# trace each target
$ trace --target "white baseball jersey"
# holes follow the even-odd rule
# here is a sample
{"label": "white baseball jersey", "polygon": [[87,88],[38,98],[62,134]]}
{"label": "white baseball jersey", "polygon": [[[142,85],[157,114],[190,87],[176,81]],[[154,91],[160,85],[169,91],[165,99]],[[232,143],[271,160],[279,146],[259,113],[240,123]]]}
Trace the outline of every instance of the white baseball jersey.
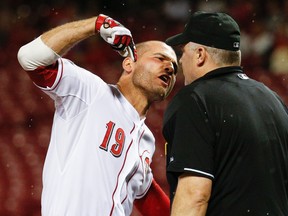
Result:
{"label": "white baseball jersey", "polygon": [[152,181],[152,174],[150,166],[155,148],[155,140],[151,132],[140,118],[138,113],[119,91],[116,86],[107,84],[97,76],[77,66],[67,59],[62,58],[58,60],[58,71],[56,80],[51,88],[40,88],[52,98],[55,102],[56,109],[53,122],[51,138],[44,166],[43,175],[42,216],[85,216],[131,215],[133,206],[133,200],[144,196]]}

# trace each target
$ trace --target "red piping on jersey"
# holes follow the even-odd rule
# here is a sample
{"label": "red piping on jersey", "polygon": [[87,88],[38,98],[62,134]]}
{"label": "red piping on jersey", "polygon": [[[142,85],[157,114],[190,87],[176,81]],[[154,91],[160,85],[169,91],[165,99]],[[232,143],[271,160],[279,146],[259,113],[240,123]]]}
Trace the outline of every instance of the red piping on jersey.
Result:
{"label": "red piping on jersey", "polygon": [[146,194],[149,189],[151,185],[152,181],[151,182],[144,192],[142,194],[138,195],[138,197],[142,197],[145,193]]}
{"label": "red piping on jersey", "polygon": [[[140,163],[139,163],[137,167],[134,171],[129,179],[128,178],[127,184],[128,186],[128,184],[137,171],[139,167]],[[126,200],[128,195],[127,196],[128,192],[127,192],[125,197],[121,202],[121,204],[123,204],[125,200]],[[127,191],[127,190],[126,189],[126,191]]]}
{"label": "red piping on jersey", "polygon": [[119,179],[119,177],[123,169],[126,162],[127,156],[128,153],[133,142],[133,140],[132,140],[129,145],[125,155],[124,161],[120,170],[117,177],[117,181],[116,186],[113,192],[112,196],[112,200],[113,202],[112,207],[110,212],[110,216],[112,215],[114,208],[115,203],[114,202],[114,196],[116,191],[118,187]]}
{"label": "red piping on jersey", "polygon": [[61,63],[61,72],[60,77],[58,81],[58,82],[53,89],[55,89],[59,84],[62,78],[63,74],[64,67],[62,59],[60,59]]}
{"label": "red piping on jersey", "polygon": [[[145,131],[146,130],[143,130],[139,138],[138,143],[140,143],[140,141],[142,138]],[[139,145],[138,144],[138,146],[139,146]]]}
{"label": "red piping on jersey", "polygon": [[134,131],[135,127],[135,122],[132,129],[130,132],[130,134]]}
{"label": "red piping on jersey", "polygon": [[[63,72],[64,68],[63,70],[64,67],[62,59],[60,59],[61,63],[61,69],[60,74],[61,72],[60,77],[57,83],[54,87],[53,89],[49,89],[49,91],[54,90],[59,84],[61,80],[63,75]],[[58,74],[58,69],[57,72]]]}

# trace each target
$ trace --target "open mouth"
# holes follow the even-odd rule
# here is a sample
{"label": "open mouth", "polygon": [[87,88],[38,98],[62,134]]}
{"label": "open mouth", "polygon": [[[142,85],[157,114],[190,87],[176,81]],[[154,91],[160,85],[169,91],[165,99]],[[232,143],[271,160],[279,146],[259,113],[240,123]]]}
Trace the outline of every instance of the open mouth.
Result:
{"label": "open mouth", "polygon": [[167,75],[161,75],[159,78],[164,82],[167,84],[169,84],[170,77]]}

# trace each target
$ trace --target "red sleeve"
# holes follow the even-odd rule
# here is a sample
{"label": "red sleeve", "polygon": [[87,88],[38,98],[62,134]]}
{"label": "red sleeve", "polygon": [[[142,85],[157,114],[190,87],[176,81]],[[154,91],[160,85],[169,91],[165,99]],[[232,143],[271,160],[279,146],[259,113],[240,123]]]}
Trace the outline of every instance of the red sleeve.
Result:
{"label": "red sleeve", "polygon": [[58,70],[58,62],[57,60],[54,64],[47,66],[41,66],[36,69],[32,71],[27,71],[28,74],[31,80],[37,85],[41,87],[52,87],[56,79]]}
{"label": "red sleeve", "polygon": [[144,197],[140,199],[136,199],[134,203],[135,206],[142,215],[149,216],[161,215],[162,216],[169,216],[170,214],[170,201],[168,197],[154,179],[153,180],[151,186],[148,191],[147,193]]}

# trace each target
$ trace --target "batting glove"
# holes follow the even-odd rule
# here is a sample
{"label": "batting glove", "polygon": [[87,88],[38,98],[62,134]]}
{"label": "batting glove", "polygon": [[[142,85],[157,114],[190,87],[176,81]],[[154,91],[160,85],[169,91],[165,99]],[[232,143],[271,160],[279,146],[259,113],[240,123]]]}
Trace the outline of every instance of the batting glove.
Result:
{"label": "batting glove", "polygon": [[122,57],[125,57],[130,56],[135,62],[137,59],[137,54],[135,45],[130,31],[117,21],[105,15],[101,14],[97,17],[96,21],[95,26],[96,31],[98,31],[103,39],[108,43],[110,44],[113,49],[119,53]]}

